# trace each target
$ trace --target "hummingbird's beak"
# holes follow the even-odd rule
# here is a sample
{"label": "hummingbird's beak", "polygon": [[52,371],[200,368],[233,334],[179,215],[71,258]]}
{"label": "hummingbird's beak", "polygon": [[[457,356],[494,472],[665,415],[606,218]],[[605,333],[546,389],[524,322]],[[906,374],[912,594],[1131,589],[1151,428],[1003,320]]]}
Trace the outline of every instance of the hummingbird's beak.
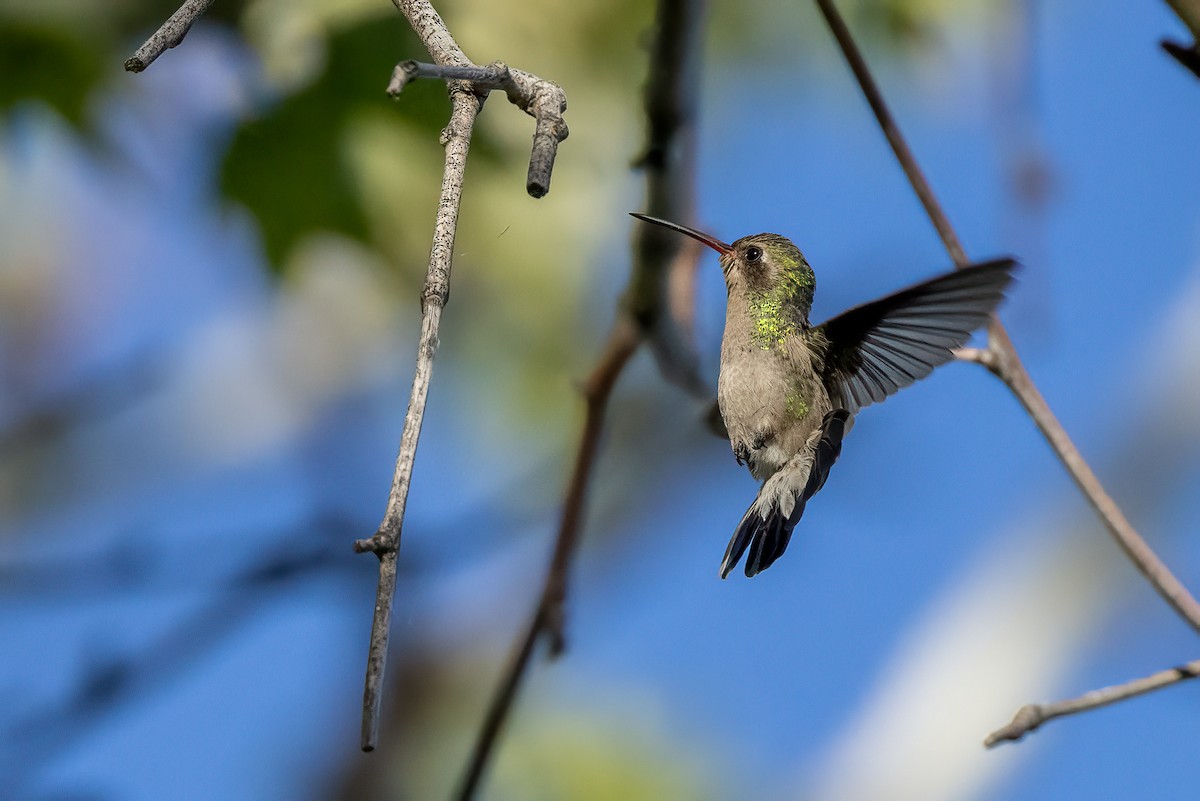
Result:
{"label": "hummingbird's beak", "polygon": [[715,250],[722,255],[729,253],[732,249],[730,245],[712,236],[692,228],[672,222],[638,213],[631,212],[630,215],[642,221],[657,225],[673,230],[691,237]]}

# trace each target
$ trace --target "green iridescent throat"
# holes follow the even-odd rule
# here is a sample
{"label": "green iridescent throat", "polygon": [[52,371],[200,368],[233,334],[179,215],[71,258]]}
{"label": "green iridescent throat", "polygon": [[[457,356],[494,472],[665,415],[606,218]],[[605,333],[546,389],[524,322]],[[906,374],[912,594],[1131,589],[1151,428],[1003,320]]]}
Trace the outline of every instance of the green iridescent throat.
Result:
{"label": "green iridescent throat", "polygon": [[754,323],[752,334],[753,341],[765,350],[783,344],[788,337],[800,329],[811,305],[814,286],[811,270],[804,270],[797,256],[780,247],[771,247],[771,257],[781,267],[776,285],[768,289],[750,291],[748,298],[749,309]]}

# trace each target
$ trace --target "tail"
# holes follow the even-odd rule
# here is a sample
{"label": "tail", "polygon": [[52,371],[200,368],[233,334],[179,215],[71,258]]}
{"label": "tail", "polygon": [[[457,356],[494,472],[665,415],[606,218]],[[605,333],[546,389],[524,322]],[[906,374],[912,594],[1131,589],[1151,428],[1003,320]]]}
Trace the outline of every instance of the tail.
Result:
{"label": "tail", "polygon": [[831,468],[838,458],[850,413],[842,408],[827,413],[821,427],[796,456],[765,481],[757,497],[743,517],[730,541],[720,568],[720,578],[726,578],[750,545],[750,552],[745,565],[745,576],[751,577],[769,567],[786,549],[793,531],[803,514],[808,500],[822,488]]}

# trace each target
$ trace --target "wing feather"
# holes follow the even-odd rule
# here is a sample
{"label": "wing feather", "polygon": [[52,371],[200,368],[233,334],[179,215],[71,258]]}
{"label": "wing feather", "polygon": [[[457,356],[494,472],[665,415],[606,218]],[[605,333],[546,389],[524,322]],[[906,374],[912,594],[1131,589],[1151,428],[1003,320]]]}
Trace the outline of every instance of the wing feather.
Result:
{"label": "wing feather", "polygon": [[929,375],[934,368],[952,359],[952,350],[963,345],[974,331],[984,325],[1003,297],[1017,264],[1012,259],[1004,258],[974,265],[923,282],[876,301],[858,306],[825,322],[814,330],[815,341],[825,343],[823,377],[834,398],[834,408],[841,406],[854,413]]}

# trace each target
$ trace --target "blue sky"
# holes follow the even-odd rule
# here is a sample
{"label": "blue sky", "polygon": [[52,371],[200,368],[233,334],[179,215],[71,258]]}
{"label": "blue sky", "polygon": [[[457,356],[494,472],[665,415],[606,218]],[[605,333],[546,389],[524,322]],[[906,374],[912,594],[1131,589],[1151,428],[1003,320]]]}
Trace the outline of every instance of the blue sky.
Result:
{"label": "blue sky", "polygon": [[[142,95],[113,94],[103,115],[109,133],[128,142],[121,166],[99,160],[47,112],[29,107],[2,122],[4,261],[57,264],[45,285],[62,311],[60,339],[29,357],[31,398],[144,350],[155,390],[38,451],[8,456],[0,630],[13,658],[0,664],[6,735],[1,767],[23,798],[224,798],[321,798],[330,773],[354,755],[363,654],[374,582],[371,560],[351,555],[347,543],[373,525],[387,489],[417,331],[409,311],[361,329],[382,343],[346,364],[336,389],[303,385],[304,397],[278,400],[279,348],[268,325],[377,291],[369,275],[332,289],[314,277],[284,298],[262,271],[252,221],[210,197],[215,151],[243,98],[227,37],[199,31],[138,90],[174,109],[149,128]],[[1013,660],[948,680],[946,698],[977,697],[1008,714],[1022,703],[1079,693],[1196,658],[1194,638],[1119,557],[1014,399],[982,369],[957,363],[861,416],[826,487],[812,504],[785,558],[755,580],[715,578],[726,539],[756,489],[720,441],[702,436],[697,411],[660,385],[644,355],[617,388],[571,604],[571,651],[559,665],[536,668],[523,703],[585,720],[632,702],[645,717],[628,722],[705,756],[704,772],[736,797],[825,797],[846,785],[833,766],[868,736],[882,699],[940,631],[963,625],[962,654],[947,645],[943,664],[995,644]],[[1158,4],[1070,2],[1037,9],[1028,120],[996,110],[987,30],[964,33],[969,43],[921,64],[868,55],[904,129],[972,256],[1016,253],[1024,267],[1003,315],[1033,377],[1102,479],[1185,582],[1198,587],[1195,425],[1184,412],[1199,354],[1172,331],[1189,331],[1200,253],[1199,83],[1156,48],[1180,27]],[[722,239],[769,229],[795,238],[818,271],[817,319],[951,266],[851,81],[828,42],[772,64],[779,74],[813,68],[819,80],[764,83],[749,60],[708,74],[702,114],[699,216]],[[480,407],[452,354],[442,354],[409,508],[410,543],[396,642],[466,643],[503,653],[527,606],[557,513],[554,500],[494,510],[526,481],[562,482],[543,465],[499,477],[506,453],[475,453],[456,412]],[[1197,689],[1184,685],[1123,706],[1049,724],[1022,744],[960,762],[930,746],[929,759],[969,773],[955,798],[1173,797],[1190,784]],[[97,664],[135,665],[145,651],[168,652],[169,677],[137,687],[119,715],[66,719],[58,713]],[[1035,146],[1049,174],[1049,200],[1033,214],[1015,205],[1009,186],[1013,154]],[[698,298],[702,345],[714,371],[724,291],[712,259]],[[237,577],[266,549],[293,548],[308,561],[239,595]],[[623,276],[597,275],[594,314],[605,320]],[[11,416],[30,400],[14,391],[4,410]],[[1046,665],[1020,654],[1025,643],[1045,653]],[[21,232],[62,230],[54,242]],[[958,715],[933,703],[928,718]],[[117,669],[106,686],[125,692]]]}

